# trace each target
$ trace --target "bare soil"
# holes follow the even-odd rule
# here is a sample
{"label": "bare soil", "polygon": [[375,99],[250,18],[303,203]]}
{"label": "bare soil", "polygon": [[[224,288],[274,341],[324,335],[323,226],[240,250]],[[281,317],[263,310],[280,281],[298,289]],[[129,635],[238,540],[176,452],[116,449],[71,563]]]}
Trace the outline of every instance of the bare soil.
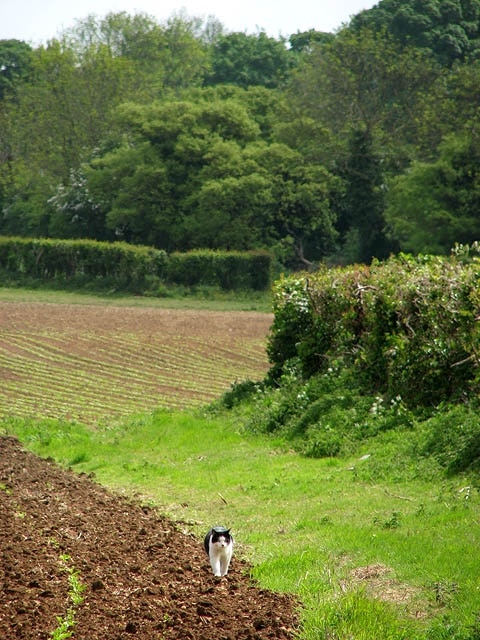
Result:
{"label": "bare soil", "polygon": [[234,555],[229,576],[219,581],[213,577],[201,541],[178,530],[177,526],[154,510],[105,490],[89,476],[75,474],[24,450],[16,439],[3,436],[0,440],[0,531],[2,551],[0,555],[0,636],[7,639],[47,639],[65,618],[71,605],[69,579],[65,564],[78,573],[78,579],[85,587],[83,602],[75,608],[73,638],[80,640],[172,639],[177,640],[252,640],[292,638],[296,623],[294,598],[259,589],[250,581],[248,565]]}

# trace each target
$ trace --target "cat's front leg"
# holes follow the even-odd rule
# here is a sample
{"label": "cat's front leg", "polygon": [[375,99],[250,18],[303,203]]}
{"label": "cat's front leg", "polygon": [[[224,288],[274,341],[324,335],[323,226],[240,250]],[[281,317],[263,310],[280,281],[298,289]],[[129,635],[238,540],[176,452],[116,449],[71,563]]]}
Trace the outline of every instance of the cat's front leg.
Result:
{"label": "cat's front leg", "polygon": [[211,565],[213,573],[215,577],[222,577],[221,566],[220,559],[214,559],[216,560],[212,560]]}

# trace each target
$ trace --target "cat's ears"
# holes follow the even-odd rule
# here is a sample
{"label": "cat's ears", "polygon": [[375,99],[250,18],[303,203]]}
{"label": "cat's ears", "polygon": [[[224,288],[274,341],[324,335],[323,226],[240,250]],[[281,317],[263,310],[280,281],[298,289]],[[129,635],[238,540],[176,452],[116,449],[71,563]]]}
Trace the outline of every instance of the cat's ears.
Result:
{"label": "cat's ears", "polygon": [[213,531],[218,534],[229,534],[231,529],[227,529],[224,527],[213,527]]}

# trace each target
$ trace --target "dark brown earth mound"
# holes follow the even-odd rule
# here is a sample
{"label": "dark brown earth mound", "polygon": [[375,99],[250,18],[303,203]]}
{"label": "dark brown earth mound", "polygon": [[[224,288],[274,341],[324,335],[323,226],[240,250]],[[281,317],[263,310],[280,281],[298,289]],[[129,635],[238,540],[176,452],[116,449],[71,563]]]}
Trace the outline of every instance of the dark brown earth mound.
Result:
{"label": "dark brown earth mound", "polygon": [[75,608],[74,638],[78,640],[185,639],[203,640],[280,639],[292,638],[295,622],[295,603],[290,597],[261,590],[252,585],[248,575],[248,566],[237,558],[233,559],[229,577],[217,582],[211,573],[201,541],[179,531],[173,523],[152,510],[110,493],[86,476],[78,476],[23,450],[16,438],[0,438],[0,634],[2,638],[47,639],[66,617],[71,604],[68,569],[78,572],[78,579],[85,587],[83,602]]}

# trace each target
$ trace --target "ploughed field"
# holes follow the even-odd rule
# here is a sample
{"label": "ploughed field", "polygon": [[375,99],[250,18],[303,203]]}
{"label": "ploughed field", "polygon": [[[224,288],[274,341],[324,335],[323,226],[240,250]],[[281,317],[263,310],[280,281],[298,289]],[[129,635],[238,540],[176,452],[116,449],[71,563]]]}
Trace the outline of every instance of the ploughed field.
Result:
{"label": "ploughed field", "polygon": [[267,334],[272,321],[272,315],[253,312],[224,312],[41,303],[21,303],[0,301],[0,416],[65,418],[90,423],[98,423],[159,407],[181,409],[203,405],[217,398],[236,381],[262,379],[268,369],[265,347]]}
{"label": "ploughed field", "polygon": [[[74,631],[73,637],[79,640],[189,640],[255,640],[292,638],[295,623],[294,603],[290,597],[258,589],[250,582],[246,564],[234,556],[228,576],[219,581],[213,577],[201,541],[179,531],[176,526],[153,510],[109,493],[87,476],[76,475],[23,450],[18,441],[10,437],[0,437],[0,529],[2,533],[2,552],[0,556],[0,634],[3,639],[46,640],[68,620],[66,631]],[[76,576],[82,601],[72,604],[70,575]]]}

